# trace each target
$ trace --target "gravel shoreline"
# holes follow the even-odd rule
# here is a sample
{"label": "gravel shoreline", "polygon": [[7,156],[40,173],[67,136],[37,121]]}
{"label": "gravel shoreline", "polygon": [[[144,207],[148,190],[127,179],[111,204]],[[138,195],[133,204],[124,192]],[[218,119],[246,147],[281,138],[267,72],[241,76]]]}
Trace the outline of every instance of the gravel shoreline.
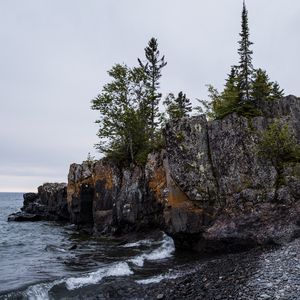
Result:
{"label": "gravel shoreline", "polygon": [[258,248],[242,253],[224,255],[200,261],[196,261],[192,264],[185,266],[184,270],[176,270],[186,275],[173,279],[165,279],[158,283],[153,283],[145,285],[138,284],[134,282],[129,282],[124,278],[116,281],[113,289],[107,278],[107,284],[104,282],[98,291],[94,290],[93,295],[85,295],[84,299],[167,299],[220,300],[230,299],[247,300],[251,299],[263,300],[267,299],[294,300],[300,299],[300,238],[286,245],[279,247]]}
{"label": "gravel shoreline", "polygon": [[256,299],[260,300],[269,299],[300,299],[300,240],[298,239],[284,246],[265,249],[255,249],[243,253],[226,255],[203,263],[197,264],[193,272],[180,278],[160,282],[159,284],[150,284],[145,291],[145,298],[153,299],[212,299],[216,300],[225,299]]}

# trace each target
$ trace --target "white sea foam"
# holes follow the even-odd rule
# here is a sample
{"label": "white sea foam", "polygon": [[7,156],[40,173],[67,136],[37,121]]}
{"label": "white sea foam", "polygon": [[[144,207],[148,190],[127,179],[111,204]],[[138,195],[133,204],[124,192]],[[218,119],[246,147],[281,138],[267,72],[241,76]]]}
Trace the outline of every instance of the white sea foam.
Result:
{"label": "white sea foam", "polygon": [[174,243],[172,239],[166,235],[164,235],[162,244],[160,247],[153,251],[149,253],[144,253],[133,258],[128,260],[128,262],[130,262],[140,267],[144,265],[145,260],[153,261],[158,260],[160,260],[171,257],[175,249]]}
{"label": "white sea foam", "polygon": [[58,280],[50,283],[44,283],[38,284],[31,286],[25,291],[25,295],[26,299],[33,300],[48,300],[49,298],[48,293],[50,289],[54,286],[63,282],[62,280]]}
{"label": "white sea foam", "polygon": [[148,246],[157,244],[160,243],[156,241],[151,239],[144,239],[146,240],[141,240],[136,242],[130,243],[128,243],[122,246],[122,247],[126,248],[130,248],[144,246]]}
{"label": "white sea foam", "polygon": [[133,274],[129,266],[126,262],[120,262],[106,267],[104,267],[94,272],[90,273],[83,277],[70,278],[66,280],[66,287],[70,290],[72,290],[87,285],[95,284],[105,277],[112,276],[127,276]]}
{"label": "white sea foam", "polygon": [[165,279],[174,279],[179,277],[181,275],[177,274],[163,274],[165,275],[160,275],[151,277],[147,279],[140,280],[136,280],[137,283],[140,284],[146,284],[157,283]]}

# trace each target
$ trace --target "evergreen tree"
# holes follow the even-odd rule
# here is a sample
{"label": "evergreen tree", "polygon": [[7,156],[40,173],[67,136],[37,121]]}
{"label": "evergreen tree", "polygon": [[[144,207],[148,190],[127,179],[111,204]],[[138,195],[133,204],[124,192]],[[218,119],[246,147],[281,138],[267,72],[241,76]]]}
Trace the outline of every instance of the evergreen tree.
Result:
{"label": "evergreen tree", "polygon": [[140,66],[144,71],[146,75],[146,83],[148,90],[148,94],[144,101],[144,105],[145,115],[146,121],[149,127],[149,135],[151,142],[153,142],[155,131],[159,123],[159,104],[162,95],[158,92],[160,85],[161,72],[162,68],[166,66],[167,63],[164,56],[160,57],[160,53],[158,47],[157,39],[151,38],[148,45],[145,49],[145,53],[146,61],[145,63],[138,59]]}
{"label": "evergreen tree", "polygon": [[283,96],[284,98],[284,89],[281,89],[277,81],[272,84],[272,89],[270,97],[270,100],[277,100],[282,98]]}
{"label": "evergreen tree", "polygon": [[185,93],[181,92],[183,91],[179,92],[177,97],[175,97],[173,93],[171,93],[167,96],[165,102],[164,100],[164,104],[167,106],[167,112],[169,116],[170,119],[179,119],[189,115],[188,114],[192,111],[192,105],[189,98],[187,98]]}
{"label": "evergreen tree", "polygon": [[274,83],[270,82],[269,77],[265,71],[259,68],[259,69],[255,71],[251,94],[252,99],[258,101],[269,100],[272,92],[273,84]]}
{"label": "evergreen tree", "polygon": [[227,106],[233,107],[237,105],[239,98],[238,79],[238,71],[236,66],[233,66],[232,65],[230,74],[228,74],[228,78],[226,80],[225,86],[223,91],[221,95],[222,100],[223,98],[224,103],[227,103]]}
{"label": "evergreen tree", "polygon": [[238,53],[240,57],[239,64],[239,95],[240,101],[247,101],[251,100],[251,89],[253,70],[252,61],[252,57],[253,51],[249,48],[253,44],[249,39],[248,15],[248,12],[246,7],[245,2],[243,2],[242,21],[242,30],[240,34],[241,39],[239,42],[239,46]]}

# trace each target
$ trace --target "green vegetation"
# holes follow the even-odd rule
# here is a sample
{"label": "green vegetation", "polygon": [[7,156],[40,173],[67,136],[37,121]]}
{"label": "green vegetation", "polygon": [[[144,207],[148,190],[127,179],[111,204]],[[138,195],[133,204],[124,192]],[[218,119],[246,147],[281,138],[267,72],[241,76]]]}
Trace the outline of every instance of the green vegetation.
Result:
{"label": "green vegetation", "polygon": [[166,110],[169,117],[169,119],[179,119],[188,116],[188,113],[192,111],[192,105],[190,101],[182,91],[180,92],[179,92],[177,97],[175,97],[173,93],[169,93],[164,102],[165,107],[166,105]]}
{"label": "green vegetation", "polygon": [[96,110],[100,112],[100,119],[95,122],[99,124],[98,136],[100,139],[100,143],[96,145],[97,149],[111,159],[120,165],[129,165],[132,163],[140,165],[144,164],[147,158],[148,153],[162,144],[160,131],[161,115],[159,112],[159,102],[162,96],[159,92],[159,80],[161,76],[161,70],[166,64],[164,57],[160,58],[158,48],[157,40],[152,38],[145,49],[146,63],[144,63],[139,59],[139,67],[130,68],[126,65],[117,64],[108,71],[111,81],[103,87],[102,91],[96,98],[92,100],[92,109]]}
{"label": "green vegetation", "polygon": [[289,162],[300,162],[300,146],[296,142],[294,136],[290,133],[289,128],[287,124],[281,124],[279,121],[275,121],[265,130],[260,141],[258,151],[263,158],[271,160],[272,164],[279,170],[282,168],[284,163]]}
{"label": "green vegetation", "polygon": [[261,113],[256,107],[257,100],[258,101],[268,100],[267,101],[277,100],[283,97],[284,93],[277,82],[270,82],[269,77],[266,72],[260,68],[256,70],[253,68],[252,59],[253,52],[251,48],[252,43],[249,38],[248,13],[245,3],[243,4],[242,21],[238,52],[240,58],[238,66],[232,66],[224,87],[224,90],[220,93],[212,85],[208,85],[209,100],[198,100],[201,104],[196,109],[201,112],[205,112],[210,119],[222,119],[227,115],[235,112],[235,113],[248,117],[260,115]]}
{"label": "green vegetation", "polygon": [[160,54],[158,48],[157,40],[152,37],[145,49],[145,53],[146,61],[145,63],[138,59],[139,64],[145,75],[145,80],[144,82],[146,90],[146,96],[143,101],[143,113],[146,121],[148,125],[148,132],[150,140],[153,144],[154,141],[156,130],[161,122],[161,115],[159,112],[159,103],[161,99],[162,94],[158,92],[160,85],[161,71],[167,64],[163,55],[160,59]]}
{"label": "green vegetation", "polygon": [[[162,128],[168,119],[179,119],[189,115],[192,110],[192,106],[190,100],[183,92],[179,92],[177,98],[173,93],[169,93],[164,102],[166,113],[160,111],[160,104],[162,97],[160,91],[160,81],[163,69],[167,64],[165,57],[160,55],[156,38],[151,38],[145,50],[145,59],[138,59],[138,67],[129,67],[125,64],[116,64],[108,72],[111,81],[104,85],[99,95],[91,101],[93,110],[97,110],[101,117],[95,122],[99,124],[98,136],[100,141],[95,147],[120,166],[135,164],[143,166],[146,162],[148,154],[152,151],[166,147],[162,132]],[[261,69],[254,70],[252,63],[252,54],[248,23],[248,13],[244,2],[242,14],[242,29],[240,35],[238,52],[239,56],[239,65],[232,66],[225,83],[223,91],[219,92],[212,85],[208,85],[209,100],[198,100],[201,104],[195,109],[201,112],[205,112],[210,119],[221,119],[233,112],[250,118],[262,114],[256,105],[260,100],[272,101],[283,97],[283,91],[277,82],[270,82],[267,72]],[[262,146],[266,148],[269,141],[265,135]],[[279,157],[274,151],[266,151],[272,156]],[[283,128],[280,136],[288,133]],[[268,135],[276,129],[272,128]],[[183,138],[179,135],[179,141]]]}

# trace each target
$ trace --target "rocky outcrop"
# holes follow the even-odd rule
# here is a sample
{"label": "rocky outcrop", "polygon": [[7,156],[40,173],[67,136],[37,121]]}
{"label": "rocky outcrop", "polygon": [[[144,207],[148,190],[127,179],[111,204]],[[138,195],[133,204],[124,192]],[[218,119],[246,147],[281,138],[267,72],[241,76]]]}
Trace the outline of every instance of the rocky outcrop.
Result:
{"label": "rocky outcrop", "polygon": [[150,154],[145,167],[119,168],[106,159],[94,162],[88,161],[70,166],[67,184],[44,184],[38,188],[38,193],[29,193],[24,195],[23,213],[11,215],[9,220],[67,220],[82,228],[99,235],[108,234],[121,234],[138,231],[158,229],[163,230],[173,238],[177,247],[206,251],[227,251],[244,249],[270,243],[281,244],[300,236],[300,164],[296,162],[285,163],[279,172],[277,167],[270,161],[262,158],[258,153],[258,144],[264,131],[275,119],[288,125],[296,140],[300,145],[300,99],[293,96],[289,96],[277,101],[256,103],[262,112],[261,116],[248,118],[232,114],[221,120],[209,121],[202,115],[169,122],[165,130],[166,148],[158,153]]}
{"label": "rocky outcrop", "polygon": [[[282,174],[278,174],[276,168],[271,162],[261,158],[258,154],[257,145],[261,137],[262,133],[275,118],[289,124],[289,128],[294,134],[298,143],[300,143],[299,135],[300,125],[299,121],[300,105],[300,99],[290,96],[278,101],[261,103],[262,116],[251,118],[247,118],[232,114],[221,120],[208,122],[201,116],[170,123],[166,129],[167,151],[172,176],[175,182],[188,197],[195,207],[203,209],[203,219],[201,225],[189,227],[191,219],[186,218],[186,224],[181,231],[175,226],[177,221],[173,218],[166,230],[174,239],[177,246],[188,247],[203,251],[215,251],[232,250],[251,247],[256,245],[270,243],[280,243],[290,240],[299,234],[297,222],[300,209],[299,194],[300,175],[299,171],[300,165],[296,163],[285,164]],[[279,186],[278,183],[279,175],[283,177]],[[195,219],[199,212],[194,212]],[[185,214],[181,209],[180,213]]]}
{"label": "rocky outcrop", "polygon": [[162,223],[162,219],[163,204],[157,198],[155,192],[149,190],[147,183],[150,182],[150,169],[148,173],[140,167],[135,167],[121,170],[104,159],[93,163],[71,164],[68,179],[68,203],[72,222],[82,227],[90,226],[96,234],[126,233],[132,231],[140,230],[148,228],[157,228],[157,224]]}
{"label": "rocky outcrop", "polygon": [[67,200],[67,185],[64,183],[46,183],[38,187],[38,193],[27,193],[23,195],[23,206],[20,212],[13,214],[8,217],[8,221],[29,221],[50,220],[65,221],[69,221],[69,214]]}
{"label": "rocky outcrop", "polygon": [[[119,169],[104,159],[93,163],[73,164],[70,168],[68,182],[68,205],[72,222],[81,226],[89,226],[98,234],[122,233],[139,230],[160,228],[173,237],[177,246],[202,251],[217,251],[242,249],[268,243],[283,243],[299,235],[298,218],[300,207],[300,163],[291,163],[285,164],[282,174],[278,174],[275,166],[258,155],[257,146],[263,132],[276,118],[288,124],[296,139],[300,144],[300,100],[292,95],[280,100],[271,102],[261,102],[257,105],[263,112],[262,116],[247,118],[232,114],[221,120],[209,121],[203,116],[197,116],[168,123],[165,131],[166,149],[160,152],[149,155],[145,169],[134,167],[127,169]],[[278,176],[281,176],[279,185]]]}

